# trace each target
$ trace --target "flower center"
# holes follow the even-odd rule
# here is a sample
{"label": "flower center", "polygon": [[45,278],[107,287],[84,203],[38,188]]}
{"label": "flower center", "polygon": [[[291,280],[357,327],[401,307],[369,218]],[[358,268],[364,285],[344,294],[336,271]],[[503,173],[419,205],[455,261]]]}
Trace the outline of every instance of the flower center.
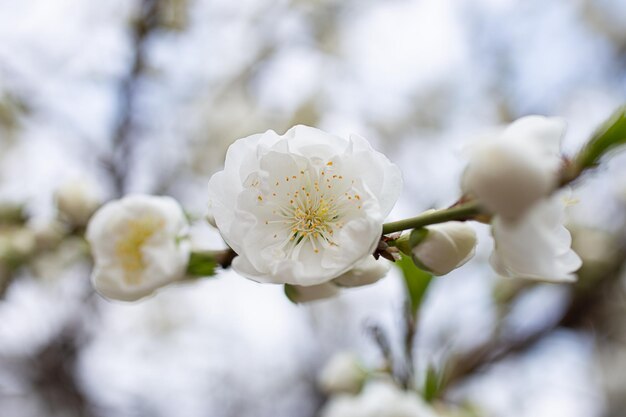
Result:
{"label": "flower center", "polygon": [[156,217],[145,217],[140,219],[129,221],[127,225],[127,231],[120,237],[115,246],[115,253],[118,260],[119,258],[124,274],[124,281],[129,285],[136,285],[140,283],[141,279],[141,274],[145,267],[142,249],[145,242],[164,226],[164,220]]}
{"label": "flower center", "polygon": [[[321,248],[338,245],[333,238],[335,230],[343,227],[344,218],[362,209],[361,197],[354,190],[355,181],[338,174],[331,161],[321,169],[313,167],[301,170],[294,175],[271,179],[267,182],[272,185],[270,192],[258,194],[258,203],[272,208],[271,217],[264,222],[272,228],[273,238],[282,241],[281,245],[287,256],[296,256],[303,245],[308,242],[314,253],[319,253]],[[253,181],[252,186],[257,187],[257,183]]]}
{"label": "flower center", "polygon": [[316,239],[320,237],[332,244],[331,237],[333,233],[332,224],[338,217],[336,206],[332,205],[322,196],[313,205],[310,200],[307,201],[308,205],[300,206],[296,207],[293,214],[292,232],[295,239],[302,239],[311,236]]}

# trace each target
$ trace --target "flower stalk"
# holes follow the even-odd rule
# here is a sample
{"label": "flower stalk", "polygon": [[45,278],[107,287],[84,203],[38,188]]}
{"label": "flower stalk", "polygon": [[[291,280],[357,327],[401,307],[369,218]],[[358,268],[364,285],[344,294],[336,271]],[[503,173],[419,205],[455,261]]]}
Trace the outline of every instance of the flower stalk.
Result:
{"label": "flower stalk", "polygon": [[409,229],[417,229],[429,225],[441,223],[454,220],[459,221],[464,221],[474,219],[477,215],[485,214],[477,202],[469,202],[450,207],[450,208],[424,213],[415,217],[410,218],[384,224],[383,227],[383,234],[387,234],[401,231]]}

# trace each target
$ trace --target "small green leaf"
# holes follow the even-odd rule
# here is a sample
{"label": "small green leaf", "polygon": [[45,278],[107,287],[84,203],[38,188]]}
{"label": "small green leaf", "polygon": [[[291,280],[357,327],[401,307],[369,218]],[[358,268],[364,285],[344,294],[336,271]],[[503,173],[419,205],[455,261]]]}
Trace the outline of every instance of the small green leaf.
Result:
{"label": "small green leaf", "polygon": [[441,385],[440,382],[440,377],[435,369],[431,364],[429,366],[426,372],[423,390],[423,396],[425,401],[431,402],[435,399],[438,394]]}
{"label": "small green leaf", "polygon": [[414,316],[419,309],[424,296],[432,279],[432,275],[429,273],[418,268],[410,257],[403,256],[396,263],[401,269],[409,296],[411,304],[411,311]]}
{"label": "small green leaf", "polygon": [[215,275],[216,268],[217,264],[212,254],[207,252],[193,252],[190,256],[189,262],[187,268],[187,274],[191,276],[195,276],[199,277],[206,276],[211,276]]}
{"label": "small green leaf", "polygon": [[287,298],[294,304],[299,304],[298,299],[298,292],[296,288],[294,286],[289,284],[285,284],[284,287],[284,292]]}
{"label": "small green leaf", "polygon": [[618,109],[611,117],[598,128],[589,141],[581,151],[577,157],[577,163],[581,169],[591,168],[597,165],[602,157],[608,152],[618,147],[626,144],[626,105]]}
{"label": "small green leaf", "polygon": [[426,238],[429,232],[430,231],[426,228],[418,228],[420,229],[415,229],[411,231],[409,240],[411,247],[412,248],[416,247],[420,243]]}

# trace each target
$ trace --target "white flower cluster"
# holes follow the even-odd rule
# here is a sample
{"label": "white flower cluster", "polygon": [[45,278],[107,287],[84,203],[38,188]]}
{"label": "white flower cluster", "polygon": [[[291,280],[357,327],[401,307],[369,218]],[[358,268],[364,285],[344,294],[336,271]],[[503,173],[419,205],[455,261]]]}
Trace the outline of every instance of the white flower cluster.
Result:
{"label": "white flower cluster", "polygon": [[559,282],[575,281],[574,273],[581,265],[581,260],[571,248],[571,235],[564,225],[566,201],[562,194],[554,194],[558,184],[561,164],[560,143],[566,126],[561,119],[536,116],[527,116],[516,121],[503,130],[481,140],[472,150],[470,161],[465,173],[463,185],[466,192],[476,197],[483,206],[495,214],[492,221],[492,232],[495,242],[495,248],[491,258],[491,263],[496,272],[504,276]]}
{"label": "white flower cluster", "polygon": [[[295,126],[282,135],[269,131],[237,140],[228,149],[224,168],[210,179],[208,188],[210,212],[208,216],[236,255],[232,263],[233,269],[245,277],[264,283],[286,284],[287,295],[296,303],[334,296],[340,288],[372,284],[387,274],[389,263],[372,257],[375,251],[392,260],[394,255],[381,237],[384,221],[401,193],[402,181],[399,169],[361,137],[354,135],[346,139],[307,126]],[[503,276],[556,281],[571,281],[581,261],[570,247],[571,237],[563,225],[565,201],[555,192],[558,187],[561,164],[559,144],[565,125],[558,119],[531,116],[519,120],[479,141],[471,150],[469,163],[463,178],[464,201],[474,201],[490,215],[495,247],[490,263]],[[163,197],[132,196],[105,205],[92,218],[87,233],[95,259],[94,284],[101,293],[110,298],[132,300],[148,295],[159,287],[183,278],[189,261],[189,246],[181,239],[187,225],[183,212],[174,200]],[[449,221],[414,230],[409,251],[417,265],[436,275],[444,275],[464,264],[474,255],[477,234],[465,221]],[[61,207],[74,210],[60,198]]]}

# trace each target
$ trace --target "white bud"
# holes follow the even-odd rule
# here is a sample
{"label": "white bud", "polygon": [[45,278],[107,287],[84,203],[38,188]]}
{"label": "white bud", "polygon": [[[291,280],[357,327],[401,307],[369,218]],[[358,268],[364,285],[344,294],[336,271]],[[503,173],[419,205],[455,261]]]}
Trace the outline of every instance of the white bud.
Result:
{"label": "white bud", "polygon": [[476,234],[473,228],[464,222],[451,221],[445,223],[437,224],[426,227],[426,234],[412,249],[412,253],[414,262],[426,270],[436,275],[444,275],[461,266],[467,262],[474,254],[477,241]]}
{"label": "white bud", "polygon": [[561,119],[536,116],[528,116],[515,121],[505,129],[482,139],[471,148],[469,164],[464,174],[462,183],[464,191],[476,197],[485,208],[507,221],[516,221],[535,203],[549,194],[556,187],[561,160],[559,149],[560,141],[565,129],[565,124]]}
{"label": "white bud", "polygon": [[305,303],[330,298],[336,296],[339,292],[339,288],[331,282],[325,282],[327,283],[309,286],[302,286],[286,284],[285,287],[285,293],[290,300],[295,303]]}
{"label": "white bud", "polygon": [[373,256],[369,255],[367,257],[360,261],[351,269],[332,281],[342,287],[355,287],[373,284],[385,276],[391,268],[391,264],[387,261],[383,259],[376,260]]}
{"label": "white bud", "polygon": [[95,185],[84,180],[74,179],[63,184],[56,190],[55,195],[56,205],[62,218],[74,225],[78,226],[82,226],[86,225],[90,217],[98,208],[102,202],[98,195]]}
{"label": "white bud", "polygon": [[355,394],[359,392],[366,378],[367,373],[360,365],[355,355],[349,352],[341,352],[334,355],[321,371],[318,377],[318,383],[321,389],[328,394],[337,393],[344,393]]}

